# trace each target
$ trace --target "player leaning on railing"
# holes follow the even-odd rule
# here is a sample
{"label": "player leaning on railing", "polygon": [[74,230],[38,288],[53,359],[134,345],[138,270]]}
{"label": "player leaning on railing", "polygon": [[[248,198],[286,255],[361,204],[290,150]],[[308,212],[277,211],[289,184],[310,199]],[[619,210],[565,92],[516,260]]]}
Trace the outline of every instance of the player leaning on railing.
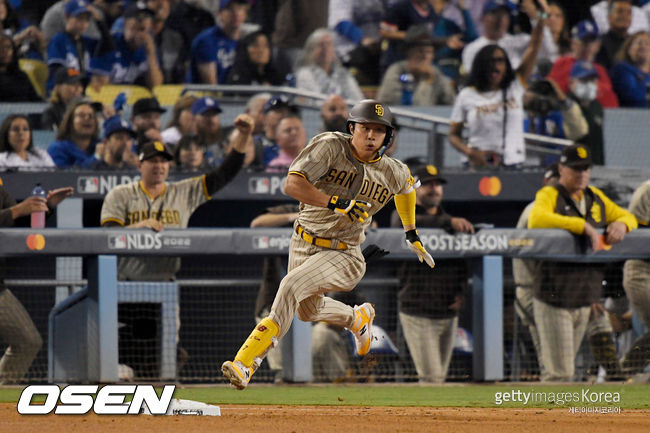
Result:
{"label": "player leaning on railing", "polygon": [[421,260],[434,268],[434,261],[420,242],[415,225],[415,182],[408,169],[403,163],[384,155],[393,138],[392,114],[388,108],[375,100],[363,100],[352,108],[348,121],[348,129],[351,135],[334,132],[327,132],[316,136],[291,164],[284,191],[301,202],[299,216],[295,224],[290,246],[288,273],[281,283],[269,315],[257,325],[236,355],[234,361],[225,361],[222,366],[223,373],[237,389],[244,389],[268,352],[288,330],[295,314],[303,321],[322,321],[347,328],[355,335],[358,355],[366,355],[370,348],[375,310],[369,302],[352,308],[323,295],[328,291],[351,291],[364,275],[366,266],[360,247],[365,238],[364,231],[371,223],[371,217],[393,198],[404,227],[408,244]]}

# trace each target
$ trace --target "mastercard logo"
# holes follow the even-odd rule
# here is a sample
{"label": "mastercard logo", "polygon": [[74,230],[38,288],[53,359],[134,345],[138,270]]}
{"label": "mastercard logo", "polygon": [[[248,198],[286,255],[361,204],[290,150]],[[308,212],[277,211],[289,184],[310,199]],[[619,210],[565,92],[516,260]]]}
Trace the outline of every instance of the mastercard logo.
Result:
{"label": "mastercard logo", "polygon": [[43,249],[45,245],[45,239],[43,235],[39,234],[30,234],[26,239],[26,244],[29,249],[39,251]]}
{"label": "mastercard logo", "polygon": [[479,185],[479,191],[481,195],[486,196],[497,196],[501,191],[502,187],[502,183],[498,177],[493,176],[491,177],[484,177],[480,180]]}

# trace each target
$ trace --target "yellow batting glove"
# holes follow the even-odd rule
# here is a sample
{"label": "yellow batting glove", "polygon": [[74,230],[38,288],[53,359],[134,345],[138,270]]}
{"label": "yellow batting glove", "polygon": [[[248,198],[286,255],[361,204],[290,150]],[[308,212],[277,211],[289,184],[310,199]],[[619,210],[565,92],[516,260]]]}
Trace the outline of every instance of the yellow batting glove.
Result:
{"label": "yellow batting glove", "polygon": [[409,247],[418,257],[420,262],[426,262],[431,268],[435,268],[435,262],[431,255],[428,253],[422,244],[420,239],[415,229],[406,232],[406,240]]}
{"label": "yellow batting glove", "polygon": [[369,216],[366,210],[372,206],[368,202],[351,199],[340,198],[334,195],[331,197],[327,207],[331,210],[347,216],[352,221],[357,221],[362,224]]}

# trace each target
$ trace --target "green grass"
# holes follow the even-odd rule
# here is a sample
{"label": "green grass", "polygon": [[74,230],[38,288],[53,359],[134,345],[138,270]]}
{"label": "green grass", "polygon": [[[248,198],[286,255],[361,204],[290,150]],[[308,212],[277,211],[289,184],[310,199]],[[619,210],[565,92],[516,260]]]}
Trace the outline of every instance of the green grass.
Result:
{"label": "green grass", "polygon": [[[410,406],[447,407],[476,407],[545,408],[579,406],[595,407],[612,406],[628,409],[650,409],[650,386],[614,384],[594,385],[582,384],[572,385],[469,384],[434,387],[379,385],[282,386],[253,385],[241,392],[225,386],[176,388],[175,398],[189,399],[214,404],[297,405]],[[582,389],[588,389],[592,392],[601,392],[620,393],[620,403],[588,403],[530,402],[526,405],[515,402],[507,402],[498,407],[495,403],[495,393],[521,390],[523,392],[542,392],[548,397],[553,393],[577,393],[582,399]],[[0,388],[0,402],[17,402],[21,392],[20,388]]]}

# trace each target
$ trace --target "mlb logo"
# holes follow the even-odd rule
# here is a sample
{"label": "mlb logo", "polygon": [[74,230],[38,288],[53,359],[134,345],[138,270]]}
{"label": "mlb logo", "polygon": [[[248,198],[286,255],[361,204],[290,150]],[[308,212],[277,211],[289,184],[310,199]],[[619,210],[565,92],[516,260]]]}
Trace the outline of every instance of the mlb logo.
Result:
{"label": "mlb logo", "polygon": [[256,249],[266,249],[270,248],[269,239],[268,237],[264,236],[259,236],[257,237],[253,237],[253,248]]}
{"label": "mlb logo", "polygon": [[77,185],[77,190],[81,193],[92,194],[99,193],[99,178],[95,177],[82,176],[78,178]]}
{"label": "mlb logo", "polygon": [[109,236],[108,243],[109,250],[110,249],[126,249],[127,247],[126,236],[124,235],[111,235],[113,236]]}
{"label": "mlb logo", "polygon": [[266,194],[270,193],[270,179],[261,177],[254,177],[249,179],[249,193],[254,194]]}

